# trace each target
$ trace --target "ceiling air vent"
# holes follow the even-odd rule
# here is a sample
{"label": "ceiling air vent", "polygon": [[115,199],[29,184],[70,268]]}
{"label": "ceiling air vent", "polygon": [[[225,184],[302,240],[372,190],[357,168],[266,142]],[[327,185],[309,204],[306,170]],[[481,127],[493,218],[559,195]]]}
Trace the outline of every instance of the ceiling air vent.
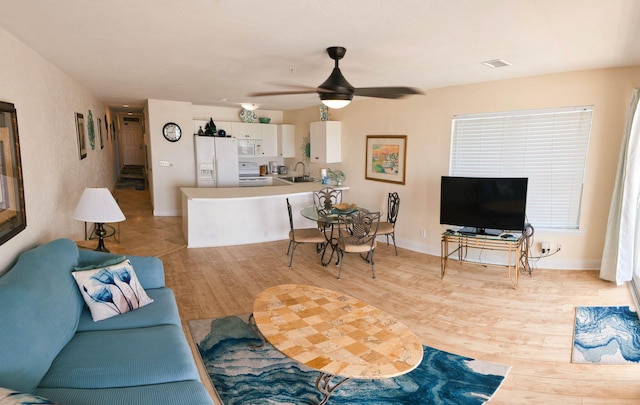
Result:
{"label": "ceiling air vent", "polygon": [[512,64],[502,59],[494,59],[496,60],[491,60],[483,62],[483,64],[489,67],[493,68],[497,68],[509,66]]}

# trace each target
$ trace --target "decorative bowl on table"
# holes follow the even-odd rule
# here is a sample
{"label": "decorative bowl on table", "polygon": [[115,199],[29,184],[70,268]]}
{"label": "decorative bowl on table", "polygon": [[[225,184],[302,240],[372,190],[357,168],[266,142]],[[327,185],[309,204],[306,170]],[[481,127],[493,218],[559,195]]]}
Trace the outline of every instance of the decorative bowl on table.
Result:
{"label": "decorative bowl on table", "polygon": [[340,213],[344,214],[345,213],[349,213],[353,212],[357,210],[357,204],[353,203],[339,203],[333,205],[333,209],[336,213]]}

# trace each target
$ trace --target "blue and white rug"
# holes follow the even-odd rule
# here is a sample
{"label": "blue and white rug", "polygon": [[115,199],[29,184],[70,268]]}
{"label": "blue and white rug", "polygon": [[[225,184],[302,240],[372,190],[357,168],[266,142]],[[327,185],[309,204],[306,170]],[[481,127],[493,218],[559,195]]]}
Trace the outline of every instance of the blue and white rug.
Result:
{"label": "blue and white rug", "polygon": [[[215,388],[225,405],[244,404],[317,404],[322,396],[314,387],[318,372],[289,359],[268,343],[258,348],[252,348],[262,342],[247,323],[246,317],[227,317],[211,320],[188,321],[189,327],[205,366]],[[382,380],[349,380],[334,391],[329,400],[330,405],[347,404],[351,405],[432,404],[483,404],[493,396],[510,370],[509,366],[468,358],[424,346],[424,357],[422,362],[414,371],[399,377]]]}
{"label": "blue and white rug", "polygon": [[594,307],[576,307],[576,311],[572,363],[624,364],[635,364],[640,363],[640,322],[636,310],[628,306]]}

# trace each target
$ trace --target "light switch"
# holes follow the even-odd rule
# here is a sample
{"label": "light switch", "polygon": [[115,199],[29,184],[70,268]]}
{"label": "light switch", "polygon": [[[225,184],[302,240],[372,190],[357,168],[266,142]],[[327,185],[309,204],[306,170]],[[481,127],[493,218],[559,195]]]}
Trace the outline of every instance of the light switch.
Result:
{"label": "light switch", "polygon": [[162,167],[167,167],[171,166],[170,162],[168,161],[159,161],[159,165]]}

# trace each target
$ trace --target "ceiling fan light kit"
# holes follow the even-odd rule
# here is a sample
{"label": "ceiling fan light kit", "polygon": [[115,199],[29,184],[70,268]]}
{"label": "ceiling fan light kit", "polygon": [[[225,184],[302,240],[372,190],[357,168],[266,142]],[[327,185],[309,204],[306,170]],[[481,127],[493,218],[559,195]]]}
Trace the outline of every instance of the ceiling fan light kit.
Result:
{"label": "ceiling fan light kit", "polygon": [[293,91],[260,92],[249,94],[249,96],[268,96],[317,93],[323,104],[334,109],[342,108],[350,103],[354,95],[359,96],[392,99],[402,98],[408,95],[415,94],[423,94],[421,91],[407,87],[380,87],[356,88],[347,81],[342,74],[339,67],[339,60],[343,58],[346,52],[346,48],[342,47],[330,47],[326,49],[329,57],[335,61],[335,66],[331,74],[322,84],[315,88],[311,87]]}
{"label": "ceiling fan light kit", "polygon": [[242,103],[241,106],[243,108],[246,110],[251,111],[257,110],[260,106],[258,104],[252,103]]}

